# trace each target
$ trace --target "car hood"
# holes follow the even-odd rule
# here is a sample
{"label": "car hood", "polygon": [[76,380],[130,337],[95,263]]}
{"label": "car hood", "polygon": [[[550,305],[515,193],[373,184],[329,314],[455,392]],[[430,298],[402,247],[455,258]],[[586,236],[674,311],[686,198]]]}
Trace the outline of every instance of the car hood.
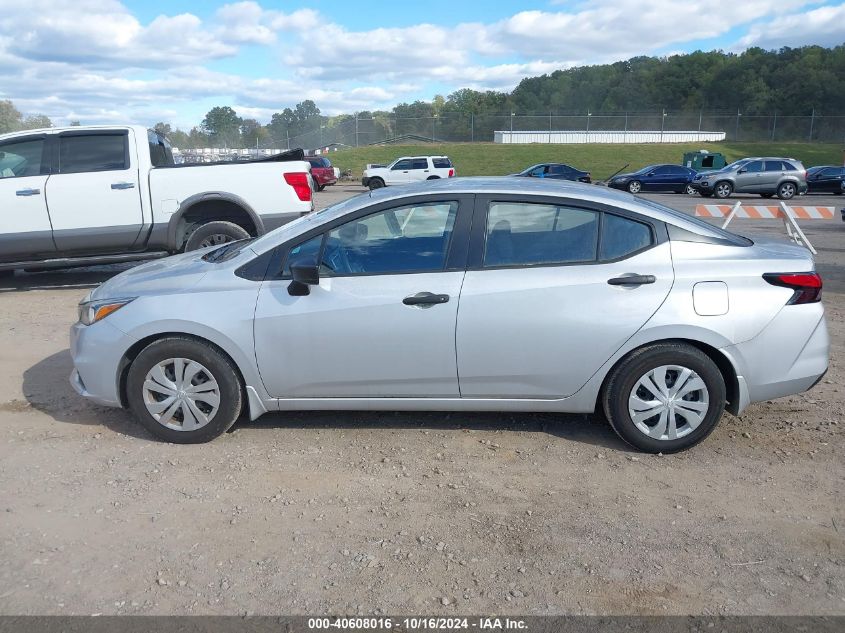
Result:
{"label": "car hood", "polygon": [[220,265],[202,260],[202,256],[214,247],[185,253],[148,262],[123,272],[110,279],[92,291],[88,298],[93,300],[135,297],[154,294],[158,295],[183,291],[195,285],[211,270]]}

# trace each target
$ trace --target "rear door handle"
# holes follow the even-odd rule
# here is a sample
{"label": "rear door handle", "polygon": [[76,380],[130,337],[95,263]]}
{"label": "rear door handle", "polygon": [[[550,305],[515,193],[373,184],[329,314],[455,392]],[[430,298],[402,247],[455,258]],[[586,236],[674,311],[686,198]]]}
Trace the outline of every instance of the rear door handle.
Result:
{"label": "rear door handle", "polygon": [[638,285],[651,284],[655,283],[656,279],[655,275],[647,275],[629,274],[609,279],[607,283],[611,285]]}
{"label": "rear door handle", "polygon": [[135,187],[135,182],[118,182],[111,184],[111,189],[115,190],[119,190],[130,189]]}
{"label": "rear door handle", "polygon": [[425,306],[429,306],[446,303],[448,302],[450,298],[448,294],[434,294],[430,292],[422,292],[403,298],[403,304],[411,306],[418,305]]}
{"label": "rear door handle", "polygon": [[16,191],[16,196],[20,196],[22,197],[40,195],[40,189],[36,188],[31,188],[29,189],[24,189]]}

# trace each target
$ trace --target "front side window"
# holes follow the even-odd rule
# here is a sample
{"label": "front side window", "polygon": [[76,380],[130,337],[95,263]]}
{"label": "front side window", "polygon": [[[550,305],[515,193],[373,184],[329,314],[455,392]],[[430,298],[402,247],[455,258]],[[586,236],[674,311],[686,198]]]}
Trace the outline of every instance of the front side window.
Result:
{"label": "front side window", "polygon": [[599,214],[593,211],[541,204],[525,203],[493,202],[489,207],[487,220],[485,249],[483,261],[484,266],[533,265],[592,261],[596,259],[598,236]]}
{"label": "front side window", "polygon": [[763,163],[760,161],[751,161],[744,167],[746,172],[751,173],[755,173],[763,171]]}
{"label": "front side window", "polygon": [[40,175],[42,171],[42,159],[44,144],[44,140],[30,138],[11,141],[0,144],[0,178],[8,178]]}
{"label": "front side window", "polygon": [[94,134],[92,135],[76,135],[60,137],[60,173],[74,173],[119,170],[127,169],[127,134]]}
{"label": "front side window", "polygon": [[323,238],[322,234],[291,248],[286,260],[283,272],[283,276],[290,277],[291,273],[291,264],[295,262],[309,259],[316,261],[319,257],[321,247]]}
{"label": "front side window", "polygon": [[602,224],[599,257],[603,261],[619,259],[648,247],[653,243],[653,236],[651,228],[646,224],[605,212]]}
{"label": "front side window", "polygon": [[411,168],[412,162],[410,159],[403,159],[394,164],[394,166],[390,169],[395,170],[407,170]]}
{"label": "front side window", "polygon": [[458,207],[456,201],[442,202],[438,201],[404,206],[383,211],[347,223],[328,233],[321,260],[321,274],[340,276],[363,274],[390,274],[414,272],[431,272],[444,270],[450,240]]}

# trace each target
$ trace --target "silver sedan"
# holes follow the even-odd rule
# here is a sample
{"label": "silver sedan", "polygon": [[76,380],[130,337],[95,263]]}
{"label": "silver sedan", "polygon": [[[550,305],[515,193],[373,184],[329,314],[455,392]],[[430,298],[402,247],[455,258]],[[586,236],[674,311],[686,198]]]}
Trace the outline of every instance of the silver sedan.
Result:
{"label": "silver sedan", "polygon": [[562,181],[467,178],[432,182],[364,194],[292,222],[258,239],[227,244],[141,265],[104,283],[81,302],[79,322],[72,327],[73,385],[80,394],[106,405],[128,407],[154,436],[176,443],[206,442],[228,430],[243,412],[252,420],[269,411],[340,410],[544,411],[603,414],[623,440],[643,451],[666,453],[685,449],[706,438],[726,410],[737,415],[751,403],[809,390],[827,370],[829,342],[821,299],[822,284],[809,251],[790,242],[742,237],[627,193]]}

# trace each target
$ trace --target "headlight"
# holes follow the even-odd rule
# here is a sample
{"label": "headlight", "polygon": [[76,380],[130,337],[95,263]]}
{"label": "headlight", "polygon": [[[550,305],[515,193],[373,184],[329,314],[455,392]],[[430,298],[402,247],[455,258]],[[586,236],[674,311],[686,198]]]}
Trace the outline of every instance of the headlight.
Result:
{"label": "headlight", "polygon": [[126,298],[124,299],[119,299],[84,301],[79,304],[78,309],[79,322],[85,325],[90,325],[106,317],[134,300],[134,298]]}

